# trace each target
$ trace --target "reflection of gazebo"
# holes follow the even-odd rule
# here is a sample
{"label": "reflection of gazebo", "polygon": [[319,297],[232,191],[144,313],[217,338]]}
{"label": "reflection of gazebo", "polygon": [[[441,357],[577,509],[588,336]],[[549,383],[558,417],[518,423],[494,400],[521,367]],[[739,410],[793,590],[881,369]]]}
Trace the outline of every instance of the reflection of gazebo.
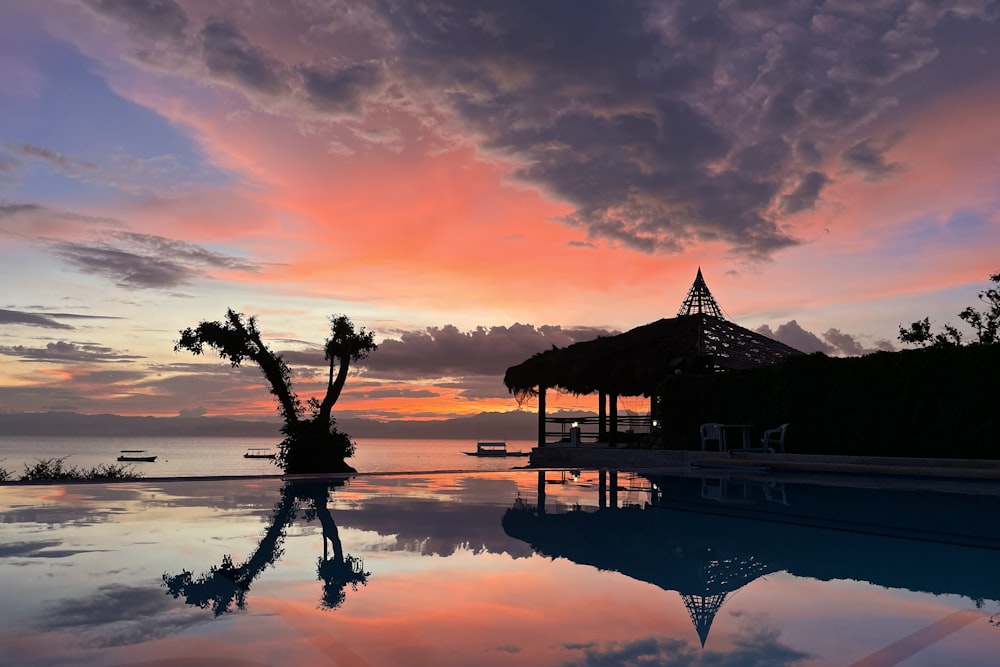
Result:
{"label": "reflection of gazebo", "polygon": [[645,581],[665,590],[675,591],[681,596],[702,646],[704,646],[716,613],[730,595],[759,577],[779,570],[756,557],[750,549],[718,547],[712,544],[711,535],[693,542],[671,539],[669,523],[660,523],[661,516],[657,511],[634,507],[619,509],[603,509],[593,512],[577,510],[559,514],[547,514],[533,511],[529,507],[516,506],[505,513],[502,523],[507,534],[529,543],[537,552],[550,557],[562,557],[606,571],[616,571],[636,580]]}
{"label": "reflection of gazebo", "polygon": [[545,399],[547,388],[579,395],[598,393],[597,439],[614,444],[618,436],[617,398],[621,396],[654,397],[658,384],[670,373],[701,373],[723,370],[752,368],[775,363],[800,352],[790,347],[724,319],[699,270],[695,280],[677,316],[642,325],[619,335],[603,337],[541,352],[506,371],[504,383],[519,401],[530,395],[538,396],[538,445],[544,445],[546,432]]}
{"label": "reflection of gazebo", "polygon": [[780,502],[775,501],[769,481],[733,481],[748,488],[738,503],[704,496],[702,478],[650,476],[653,492],[647,505],[545,512],[541,495],[537,508],[521,500],[505,512],[502,522],[506,534],[524,541],[540,554],[622,574],[680,594],[702,645],[721,606],[739,589],[767,574],[779,572],[822,581],[848,580],[936,595],[960,595],[972,600],[1000,600],[1000,579],[994,576],[1000,545],[1000,526],[993,520],[1000,512],[1000,494],[966,494],[920,489],[853,488],[816,485],[789,485]]}
{"label": "reflection of gazebo", "polygon": [[712,623],[717,613],[729,595],[758,578],[775,570],[752,555],[747,554],[729,555],[715,558],[710,549],[700,570],[704,584],[703,592],[683,592],[679,591],[699,637],[702,646],[704,646]]}

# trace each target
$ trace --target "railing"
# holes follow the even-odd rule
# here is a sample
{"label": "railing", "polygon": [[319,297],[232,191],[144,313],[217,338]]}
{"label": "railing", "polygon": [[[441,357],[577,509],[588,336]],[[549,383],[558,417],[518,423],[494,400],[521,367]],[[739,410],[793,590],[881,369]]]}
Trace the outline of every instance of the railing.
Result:
{"label": "railing", "polygon": [[[596,416],[580,417],[548,417],[544,418],[546,423],[545,442],[573,443],[573,428],[579,428],[576,445],[585,442],[608,442],[609,434],[600,432],[600,418]],[[638,435],[647,435],[654,432],[654,426],[652,418],[648,415],[618,415],[617,420],[617,442],[626,442]],[[610,428],[610,418],[605,418],[605,429]],[[559,428],[548,428],[551,425]]]}

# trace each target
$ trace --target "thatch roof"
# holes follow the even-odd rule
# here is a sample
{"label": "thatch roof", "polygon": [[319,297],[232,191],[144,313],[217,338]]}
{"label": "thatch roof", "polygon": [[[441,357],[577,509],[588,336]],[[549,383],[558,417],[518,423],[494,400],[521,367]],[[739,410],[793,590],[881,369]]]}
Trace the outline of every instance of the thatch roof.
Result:
{"label": "thatch roof", "polygon": [[660,319],[616,336],[603,337],[541,352],[506,371],[504,382],[510,392],[517,394],[531,393],[541,386],[577,394],[588,394],[599,390],[624,396],[652,395],[660,382],[669,374],[677,372],[702,372],[715,369],[743,369],[769,365],[802,352],[719,317],[703,313]]}

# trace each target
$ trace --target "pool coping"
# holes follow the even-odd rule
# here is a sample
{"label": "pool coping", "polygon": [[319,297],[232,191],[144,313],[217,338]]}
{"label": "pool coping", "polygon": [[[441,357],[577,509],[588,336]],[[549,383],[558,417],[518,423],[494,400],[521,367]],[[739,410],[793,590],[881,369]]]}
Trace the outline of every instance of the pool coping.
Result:
{"label": "pool coping", "polygon": [[747,472],[761,471],[807,473],[837,475],[859,475],[945,479],[959,479],[1000,482],[1000,460],[803,454],[751,452],[712,452],[697,450],[645,450],[585,447],[544,447],[532,449],[528,468],[573,468],[631,470],[658,468],[702,468],[732,470]]}

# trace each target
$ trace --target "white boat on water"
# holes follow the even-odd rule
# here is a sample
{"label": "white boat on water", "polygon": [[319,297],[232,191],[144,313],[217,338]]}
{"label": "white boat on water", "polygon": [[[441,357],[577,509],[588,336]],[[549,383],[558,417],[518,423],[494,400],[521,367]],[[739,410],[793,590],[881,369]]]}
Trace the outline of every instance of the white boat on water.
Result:
{"label": "white boat on water", "polygon": [[515,451],[507,451],[506,441],[478,441],[475,452],[464,452],[466,455],[484,457],[500,457],[527,456],[530,454],[519,450]]}
{"label": "white boat on water", "polygon": [[121,450],[117,460],[120,462],[155,462],[157,455],[147,455],[144,450]]}

